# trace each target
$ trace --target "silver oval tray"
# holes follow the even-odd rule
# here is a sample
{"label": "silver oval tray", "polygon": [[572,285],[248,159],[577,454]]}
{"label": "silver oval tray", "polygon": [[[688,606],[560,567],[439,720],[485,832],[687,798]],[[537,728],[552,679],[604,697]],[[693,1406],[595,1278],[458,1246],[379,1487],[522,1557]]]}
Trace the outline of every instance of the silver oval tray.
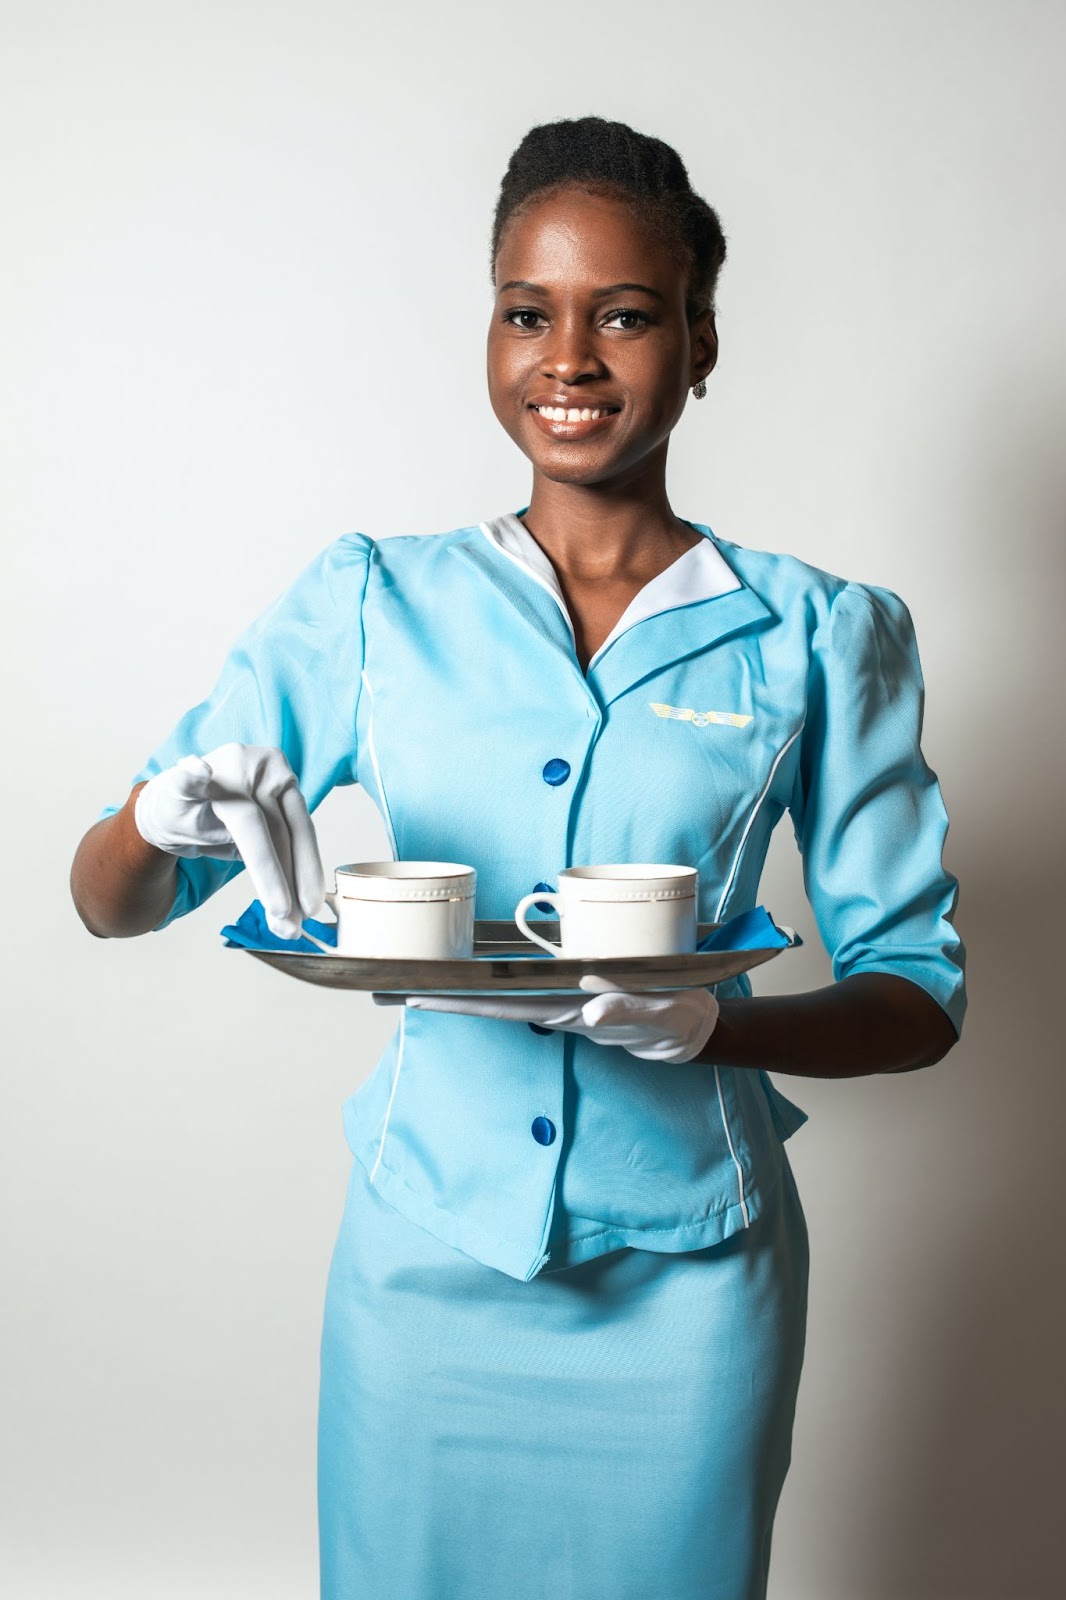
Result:
{"label": "silver oval tray", "polygon": [[[617,980],[621,988],[641,991],[705,986],[734,976],[778,956],[784,947],[657,956],[576,959],[525,954],[535,947],[519,933],[513,921],[475,921],[474,958],[452,960],[367,958],[294,951],[248,950],[260,961],[302,981],[326,987],[389,994],[401,999],[411,994],[571,993],[585,995],[578,987],[580,977],[592,973]],[[558,920],[538,919],[535,926],[549,939],[558,939]],[[700,941],[719,924],[698,925]]]}

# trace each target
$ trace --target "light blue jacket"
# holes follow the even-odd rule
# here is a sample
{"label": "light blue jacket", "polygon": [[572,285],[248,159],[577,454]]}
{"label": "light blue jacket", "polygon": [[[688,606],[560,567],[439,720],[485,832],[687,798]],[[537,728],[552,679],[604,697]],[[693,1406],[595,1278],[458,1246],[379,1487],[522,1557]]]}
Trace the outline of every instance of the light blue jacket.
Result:
{"label": "light blue jacket", "polygon": [[[702,540],[642,591],[582,674],[554,570],[513,513],[443,535],[374,539],[355,533],[332,542],[233,646],[212,694],[188,713],[130,783],[231,740],[283,748],[312,810],[334,786],[360,782],[377,801],[398,858],[459,860],[477,867],[477,916],[508,918],[519,898],[573,864],[642,860],[692,864],[699,870],[699,920],[712,923],[756,905],[770,834],[787,810],[801,851],[806,890],[836,978],[872,971],[900,974],[929,992],[960,1032],[965,1008],[964,948],[952,924],[958,885],[941,863],[948,821],[937,780],[920,751],[924,688],[911,617],[894,592],[845,580],[790,556],[746,550],[693,523]],[[406,1217],[478,1260],[522,1280],[627,1245],[674,1252],[713,1244],[756,1220],[779,1178],[783,1142],[806,1118],[759,1071],[649,1062],[566,1032],[536,1033],[524,1024],[401,1009],[396,1032],[372,1075],[345,1105],[346,1139],[383,1197]],[[196,907],[241,865],[181,858],[177,899],[161,927]],[[719,997],[752,993],[744,975],[717,986]]]}

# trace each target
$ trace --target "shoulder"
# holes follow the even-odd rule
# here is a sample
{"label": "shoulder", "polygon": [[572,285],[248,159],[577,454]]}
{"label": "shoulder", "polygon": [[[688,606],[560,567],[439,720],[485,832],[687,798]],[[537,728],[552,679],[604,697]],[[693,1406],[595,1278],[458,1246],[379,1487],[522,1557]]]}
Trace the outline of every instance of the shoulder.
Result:
{"label": "shoulder", "polygon": [[353,591],[365,591],[371,571],[389,583],[415,571],[422,572],[440,555],[461,538],[469,538],[477,529],[466,528],[440,534],[396,535],[378,538],[361,531],[345,532],[321,548],[300,574],[293,587],[297,591],[321,585],[338,600],[347,599]]}
{"label": "shoulder", "polygon": [[297,615],[333,613],[339,620],[348,618],[354,609],[365,617],[398,598],[410,606],[435,605],[459,574],[460,566],[448,556],[455,547],[483,542],[477,524],[440,533],[374,536],[361,531],[346,532],[319,549],[278,602],[279,606]]}
{"label": "shoulder", "polygon": [[911,618],[904,600],[891,589],[857,580],[807,562],[790,553],[752,549],[713,534],[719,552],[745,584],[752,588],[778,617],[803,618],[810,637],[822,629],[846,627],[850,619],[872,618],[876,624],[896,630],[910,630]]}
{"label": "shoulder", "polygon": [[[442,532],[391,535],[377,540],[368,540],[374,564],[398,573],[422,568],[444,557],[454,546],[468,543],[479,534],[479,525],[469,525]],[[348,537],[366,539],[366,535],[352,535]]]}
{"label": "shoulder", "polygon": [[415,610],[438,608],[446,596],[453,599],[462,588],[465,564],[452,559],[455,553],[489,546],[477,524],[440,532],[395,534],[369,541],[369,570],[363,608],[369,614],[376,612],[381,605],[400,603]]}
{"label": "shoulder", "polygon": [[333,614],[344,619],[361,604],[374,542],[362,533],[344,533],[318,549],[279,596],[266,615],[272,622],[287,617],[298,622],[312,616],[326,618]]}

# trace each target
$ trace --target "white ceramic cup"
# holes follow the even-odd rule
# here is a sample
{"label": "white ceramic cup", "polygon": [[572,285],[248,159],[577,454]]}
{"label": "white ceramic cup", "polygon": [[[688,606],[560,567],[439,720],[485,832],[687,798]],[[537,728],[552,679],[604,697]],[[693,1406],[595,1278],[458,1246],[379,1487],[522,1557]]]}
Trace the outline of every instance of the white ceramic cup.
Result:
{"label": "white ceramic cup", "polygon": [[348,956],[413,959],[459,959],[473,956],[476,869],[463,864],[434,861],[388,861],[346,864],[335,869],[336,890],[324,896],[337,918],[336,952],[305,930],[303,935],[329,952]]}
{"label": "white ceramic cup", "polygon": [[[697,870],[686,866],[640,863],[570,867],[560,872],[558,892],[534,891],[524,896],[515,909],[514,919],[521,933],[556,957],[595,957],[661,955],[695,952],[697,940]],[[559,916],[561,945],[554,944],[535,932],[526,919],[529,908],[544,901],[554,906]]]}

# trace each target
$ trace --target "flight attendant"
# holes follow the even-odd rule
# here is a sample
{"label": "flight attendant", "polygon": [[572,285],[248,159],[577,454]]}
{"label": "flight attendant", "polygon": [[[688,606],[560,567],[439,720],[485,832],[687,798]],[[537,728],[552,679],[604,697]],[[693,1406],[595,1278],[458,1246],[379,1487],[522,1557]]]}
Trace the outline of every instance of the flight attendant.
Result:
{"label": "flight attendant", "polygon": [[80,844],[71,879],[76,906],[92,933],[120,937],[165,928],[246,866],[274,935],[291,940],[321,907],[324,879],[309,813],[334,786],[360,782],[376,800],[397,858],[465,861],[478,869],[478,916],[501,919],[570,864],[643,861],[698,867],[700,921],[720,921],[755,905],[771,831],[788,812],[835,982],[810,994],[754,999],[748,977],[652,998],[589,987],[588,1000],[424,998],[407,1002],[376,1070],[344,1106],[353,1165],[327,1292],[318,1437],[322,1594],[328,1600],[384,1594],[410,1600],[754,1600],[765,1595],[774,1515],[788,1463],[806,1320],[808,1237],[784,1142],[806,1120],[767,1074],[833,1077],[913,1070],[939,1061],[958,1039],[965,1007],[964,950],[952,923],[958,886],[941,862],[948,817],[920,744],[923,684],[911,617],[898,595],[782,555],[746,549],[673,512],[665,489],[668,440],[691,394],[701,398],[718,356],[714,295],[726,248],[720,224],[671,148],[622,124],[589,117],[532,128],[511,157],[494,214],[488,380],[494,414],[533,467],[529,504],[440,535],[337,538],[236,641],[213,691],[187,714]]}

